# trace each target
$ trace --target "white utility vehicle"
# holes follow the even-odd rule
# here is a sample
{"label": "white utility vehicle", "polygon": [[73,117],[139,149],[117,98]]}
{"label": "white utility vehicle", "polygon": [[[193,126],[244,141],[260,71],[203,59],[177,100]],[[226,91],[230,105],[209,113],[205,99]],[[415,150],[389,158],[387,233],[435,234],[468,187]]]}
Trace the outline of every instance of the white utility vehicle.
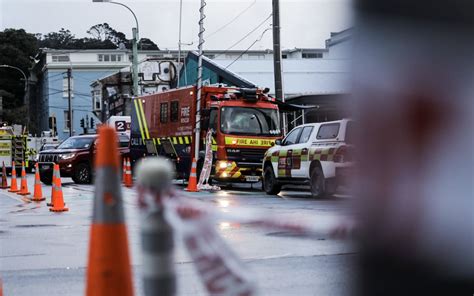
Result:
{"label": "white utility vehicle", "polygon": [[348,176],[354,167],[353,156],[354,122],[348,119],[336,121],[306,124],[294,128],[282,141],[277,140],[276,145],[267,150],[263,163],[263,189],[268,194],[274,195],[279,193],[283,185],[310,185],[312,196],[318,198],[334,194],[337,186],[346,183]]}

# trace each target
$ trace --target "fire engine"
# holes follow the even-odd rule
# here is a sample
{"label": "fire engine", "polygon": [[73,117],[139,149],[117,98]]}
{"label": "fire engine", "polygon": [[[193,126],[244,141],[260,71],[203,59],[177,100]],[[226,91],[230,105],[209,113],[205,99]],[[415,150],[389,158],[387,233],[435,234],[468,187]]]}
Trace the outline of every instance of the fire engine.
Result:
{"label": "fire engine", "polygon": [[195,86],[176,89],[135,98],[133,102],[134,110],[132,114],[130,151],[133,163],[141,157],[149,155],[160,155],[168,157],[175,162],[178,178],[188,178],[194,153],[194,132],[196,128],[196,117],[197,103],[201,102],[201,127],[199,157],[197,161],[198,173],[203,164],[205,147],[204,139],[207,132],[212,129],[213,168],[211,174],[212,179],[222,182],[256,182],[260,181],[262,173],[261,165],[266,151],[281,135],[278,105],[275,100],[266,94],[266,90],[218,86],[203,86],[200,101],[197,97],[197,90]]}

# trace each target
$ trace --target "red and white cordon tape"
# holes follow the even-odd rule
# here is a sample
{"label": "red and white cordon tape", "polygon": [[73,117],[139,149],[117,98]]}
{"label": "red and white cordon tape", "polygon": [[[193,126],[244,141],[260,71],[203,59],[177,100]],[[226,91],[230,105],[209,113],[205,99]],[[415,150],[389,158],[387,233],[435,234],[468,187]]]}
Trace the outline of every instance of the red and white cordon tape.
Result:
{"label": "red and white cordon tape", "polygon": [[262,228],[281,231],[289,234],[293,237],[312,238],[317,239],[340,236],[341,232],[340,223],[333,226],[317,227],[311,225],[262,217],[262,213],[247,211],[234,211],[238,214],[224,213],[211,208],[204,204],[187,198],[176,191],[172,191],[169,199],[164,200],[165,214],[167,220],[182,237],[189,253],[207,290],[210,295],[233,295],[237,296],[256,295],[257,287],[251,272],[220,235],[215,228],[216,222],[221,221],[234,222]]}
{"label": "red and white cordon tape", "polygon": [[202,170],[200,175],[199,177],[199,181],[197,186],[199,190],[213,190],[215,191],[220,190],[220,187],[214,185],[214,186],[210,185],[208,181],[209,179],[212,167],[213,158],[212,145],[212,137],[213,131],[214,130],[210,129],[207,134],[206,137],[206,146],[205,157]]}

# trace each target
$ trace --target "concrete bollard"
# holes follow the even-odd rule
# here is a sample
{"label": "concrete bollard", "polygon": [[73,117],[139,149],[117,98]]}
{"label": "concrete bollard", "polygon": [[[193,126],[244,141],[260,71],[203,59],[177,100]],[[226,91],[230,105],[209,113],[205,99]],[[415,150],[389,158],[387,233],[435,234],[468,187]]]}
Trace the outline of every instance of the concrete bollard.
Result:
{"label": "concrete bollard", "polygon": [[163,200],[169,197],[169,193],[172,186],[172,180],[174,176],[174,169],[172,165],[168,160],[158,157],[144,158],[137,164],[137,188],[139,195],[139,203],[142,214],[141,231],[141,237],[143,265],[142,269],[143,279],[144,295],[160,295],[165,296],[176,295],[176,279],[174,263],[174,245],[173,230],[170,224],[166,220],[164,214]]}

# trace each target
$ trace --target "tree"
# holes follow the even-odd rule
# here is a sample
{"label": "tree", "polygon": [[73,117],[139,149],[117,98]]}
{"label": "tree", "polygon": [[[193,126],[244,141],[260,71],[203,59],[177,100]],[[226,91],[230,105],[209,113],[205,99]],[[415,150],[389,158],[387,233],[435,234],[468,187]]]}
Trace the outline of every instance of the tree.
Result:
{"label": "tree", "polygon": [[67,29],[62,28],[57,32],[51,32],[43,36],[39,41],[39,47],[49,48],[56,49],[73,49],[76,40],[74,35]]}
{"label": "tree", "polygon": [[[32,65],[32,59],[36,54],[38,50],[37,40],[34,34],[27,33],[22,29],[6,29],[0,33],[0,64],[4,64],[20,68],[28,77],[29,73],[29,69]],[[23,104],[25,82],[22,74],[16,70],[8,68],[0,68],[0,89],[12,94],[12,96],[5,97],[3,101],[4,115],[8,115],[8,109],[17,108]]]}
{"label": "tree", "polygon": [[87,32],[87,33],[91,35],[96,39],[104,42],[105,41],[110,41],[118,47],[120,43],[127,44],[128,42],[124,33],[116,31],[116,30],[111,27],[110,27],[108,23],[104,23],[102,24],[98,24],[91,27]]}
{"label": "tree", "polygon": [[140,41],[140,49],[143,50],[159,50],[158,46],[151,40],[147,38],[141,38]]}

